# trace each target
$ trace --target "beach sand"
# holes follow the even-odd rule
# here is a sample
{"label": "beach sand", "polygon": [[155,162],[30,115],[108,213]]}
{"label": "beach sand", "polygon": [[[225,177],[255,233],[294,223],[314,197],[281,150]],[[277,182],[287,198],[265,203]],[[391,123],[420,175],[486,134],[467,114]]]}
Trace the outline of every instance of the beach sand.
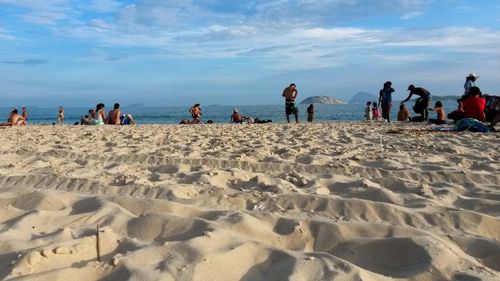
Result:
{"label": "beach sand", "polygon": [[[394,124],[337,123],[333,124],[267,125],[197,125],[191,126],[163,125],[128,127],[64,126],[34,126],[0,129],[0,279],[15,280],[367,280],[500,280],[500,159],[499,134],[464,133],[437,133],[424,131],[422,126]],[[97,243],[102,262],[97,262]],[[100,228],[98,243],[96,236],[97,224]]]}

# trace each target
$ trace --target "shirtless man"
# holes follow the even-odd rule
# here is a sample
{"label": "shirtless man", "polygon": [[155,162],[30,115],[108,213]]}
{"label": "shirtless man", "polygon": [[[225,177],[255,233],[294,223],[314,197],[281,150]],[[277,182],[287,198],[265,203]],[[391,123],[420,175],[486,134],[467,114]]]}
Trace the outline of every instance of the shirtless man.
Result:
{"label": "shirtless man", "polygon": [[120,109],[120,105],[117,103],[114,104],[114,109],[109,112],[107,122],[105,122],[109,125],[121,125],[120,115],[121,113]]}
{"label": "shirtless man", "polygon": [[57,123],[59,124],[63,124],[64,122],[64,108],[61,106],[60,105],[58,112],[58,116]]}
{"label": "shirtless man", "polygon": [[0,126],[17,126],[23,124],[24,121],[25,123],[25,119],[21,116],[18,114],[18,110],[17,109],[13,109],[11,112],[7,121],[7,123],[0,123]]}
{"label": "shirtless man", "polygon": [[288,117],[292,114],[294,114],[296,123],[299,123],[298,118],[298,109],[296,105],[295,104],[295,100],[298,94],[298,92],[296,88],[296,85],[292,83],[291,85],[284,89],[282,95],[285,99],[285,110],[287,122],[290,123],[290,118]]}

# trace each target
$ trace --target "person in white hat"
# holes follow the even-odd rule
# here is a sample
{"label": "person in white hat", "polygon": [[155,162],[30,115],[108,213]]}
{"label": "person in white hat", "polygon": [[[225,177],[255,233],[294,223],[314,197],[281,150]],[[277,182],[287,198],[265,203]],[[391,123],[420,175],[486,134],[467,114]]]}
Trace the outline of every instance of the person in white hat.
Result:
{"label": "person in white hat", "polygon": [[464,85],[464,95],[469,95],[469,92],[470,88],[478,86],[475,83],[475,82],[479,77],[478,75],[474,73],[471,73],[466,77],[466,81]]}

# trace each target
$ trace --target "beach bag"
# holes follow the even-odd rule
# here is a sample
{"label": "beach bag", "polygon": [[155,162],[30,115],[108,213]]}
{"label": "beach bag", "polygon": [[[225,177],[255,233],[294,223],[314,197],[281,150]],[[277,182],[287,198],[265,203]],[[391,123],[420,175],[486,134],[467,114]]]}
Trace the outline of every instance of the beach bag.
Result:
{"label": "beach bag", "polygon": [[458,131],[483,132],[490,132],[490,128],[489,128],[481,122],[478,120],[471,118],[466,118],[460,120],[456,122],[455,126],[455,130]]}

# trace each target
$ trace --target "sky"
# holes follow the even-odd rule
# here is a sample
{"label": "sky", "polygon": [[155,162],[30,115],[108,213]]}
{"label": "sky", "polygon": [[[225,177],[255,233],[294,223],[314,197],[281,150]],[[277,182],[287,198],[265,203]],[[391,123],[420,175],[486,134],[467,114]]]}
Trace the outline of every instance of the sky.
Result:
{"label": "sky", "polygon": [[500,95],[500,1],[496,0],[248,0],[90,0],[0,0],[0,107],[23,104],[41,106],[82,106],[99,102],[110,103],[176,106],[193,104],[254,105],[282,103],[281,91],[291,83],[297,84],[300,99],[316,95],[325,95],[347,100],[360,91],[376,94],[386,80],[391,80],[396,91],[394,99],[405,99],[409,83],[424,87],[434,95],[462,95],[465,76],[472,72],[479,74],[478,84],[485,93]]}

